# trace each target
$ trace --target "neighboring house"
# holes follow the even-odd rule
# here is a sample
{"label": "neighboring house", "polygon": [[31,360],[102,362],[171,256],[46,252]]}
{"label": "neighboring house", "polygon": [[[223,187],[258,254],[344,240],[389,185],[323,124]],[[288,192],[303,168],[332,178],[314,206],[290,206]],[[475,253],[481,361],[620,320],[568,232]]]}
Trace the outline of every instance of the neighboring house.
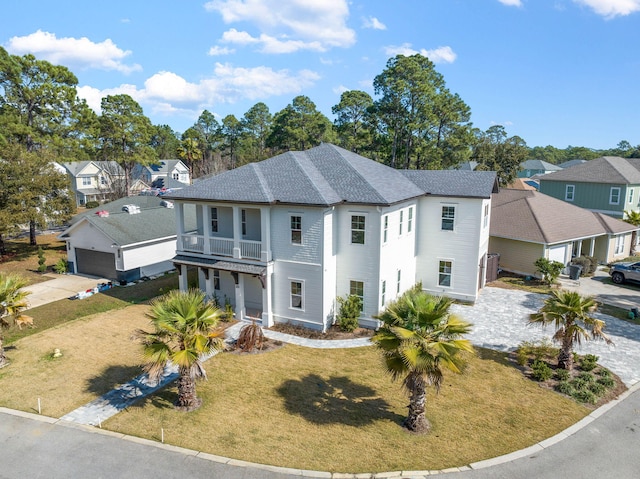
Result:
{"label": "neighboring house", "polygon": [[[307,151],[291,152],[225,172],[168,195],[175,203],[178,233],[178,247],[174,262],[180,273],[180,289],[187,289],[187,268],[197,268],[200,288],[223,304],[228,301],[234,308],[237,316],[260,318],[264,327],[279,322],[289,322],[317,329],[325,329],[334,322],[337,305],[336,298],[354,294],[364,301],[360,323],[365,326],[377,326],[375,316],[392,300],[419,281],[428,292],[473,302],[484,284],[489,232],[491,194],[498,190],[495,172],[449,171],[399,171],[330,144],[323,144]],[[197,228],[190,228],[185,219],[193,213],[197,219]]]}
{"label": "neighboring house", "polygon": [[559,164],[558,166],[564,169],[581,164],[582,164],[588,161],[587,160],[581,159],[572,159],[574,160],[569,160]]}
{"label": "neighboring house", "polygon": [[[172,207],[172,203],[156,196],[139,196],[120,199],[103,205],[76,216],[71,225],[58,237],[66,242],[69,267],[70,272],[102,277],[121,282],[129,282],[175,269],[172,261],[176,251],[175,211]],[[187,212],[182,220],[195,229],[195,217],[189,217]]]}
{"label": "neighboring house", "polygon": [[635,158],[607,157],[600,157],[544,176],[540,178],[540,191],[546,194],[592,211],[606,214],[623,219],[625,210],[639,211],[640,189],[640,159]]}
{"label": "neighboring house", "polygon": [[531,159],[533,160],[527,160],[521,163],[519,171],[517,175],[518,178],[530,178],[534,176],[546,175],[546,174],[561,170],[561,167],[541,160]]}
{"label": "neighboring house", "polygon": [[500,269],[523,275],[537,275],[534,263],[538,258],[543,257],[560,262],[567,265],[573,257],[584,255],[595,257],[601,263],[607,263],[627,257],[630,252],[632,232],[638,228],[622,221],[600,213],[595,213],[535,191],[508,189],[501,189],[499,193],[493,194],[490,233],[489,252],[500,254]]}
{"label": "neighboring house", "polygon": [[516,178],[513,182],[504,188],[510,189],[525,190],[539,190],[539,184],[537,180],[524,178]]}
{"label": "neighboring house", "polygon": [[133,178],[139,179],[148,185],[153,188],[179,188],[190,184],[191,180],[188,168],[180,159],[166,159],[160,160],[155,164],[144,166],[140,165],[136,165],[132,172]]}
{"label": "neighboring house", "polygon": [[116,161],[79,161],[75,162],[63,163],[64,167],[71,178],[71,188],[75,195],[77,206],[84,206],[87,202],[94,201],[102,202],[107,201],[116,197],[121,197],[124,190],[125,178],[124,171]]}
{"label": "neighboring house", "polygon": [[478,162],[472,160],[470,161],[464,162],[457,165],[448,169],[452,170],[471,171],[473,171],[477,168],[478,164]]}

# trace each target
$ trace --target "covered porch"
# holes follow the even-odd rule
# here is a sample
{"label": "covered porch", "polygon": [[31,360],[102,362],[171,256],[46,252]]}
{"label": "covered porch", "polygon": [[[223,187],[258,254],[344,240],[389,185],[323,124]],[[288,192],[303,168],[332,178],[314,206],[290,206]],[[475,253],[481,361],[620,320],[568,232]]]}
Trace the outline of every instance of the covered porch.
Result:
{"label": "covered porch", "polygon": [[221,308],[228,304],[232,306],[236,319],[259,320],[265,328],[273,325],[272,302],[272,284],[271,280],[273,267],[271,263],[264,265],[258,265],[206,258],[195,258],[179,255],[172,260],[179,274],[179,287],[181,291],[188,290],[187,267],[196,267],[198,272],[198,288],[205,292],[208,298],[212,299],[216,298]]}

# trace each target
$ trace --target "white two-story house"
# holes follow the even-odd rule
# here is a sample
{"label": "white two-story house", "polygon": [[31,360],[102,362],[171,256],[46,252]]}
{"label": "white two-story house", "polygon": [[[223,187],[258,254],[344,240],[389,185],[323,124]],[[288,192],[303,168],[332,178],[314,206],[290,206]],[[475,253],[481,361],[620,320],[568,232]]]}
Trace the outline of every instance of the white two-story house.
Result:
{"label": "white two-story house", "polygon": [[[330,144],[323,144],[307,151],[287,153],[223,173],[171,194],[175,204],[178,231],[177,254],[173,261],[180,273],[180,289],[188,288],[187,269],[197,267],[199,287],[222,304],[230,302],[238,317],[258,317],[266,327],[278,322],[289,322],[317,329],[325,329],[333,323],[338,297],[354,294],[362,298],[363,308],[360,323],[364,326],[377,326],[374,316],[390,301],[418,282],[429,292],[473,302],[483,285],[489,236],[490,195],[497,190],[496,173],[467,171],[399,171]],[[194,214],[198,221],[196,230],[185,227],[185,219]]]}
{"label": "white two-story house", "polygon": [[71,186],[76,198],[77,206],[83,206],[92,201],[102,202],[115,199],[124,196],[125,186],[124,171],[116,161],[97,161],[81,161],[64,163],[63,166],[71,178]]}

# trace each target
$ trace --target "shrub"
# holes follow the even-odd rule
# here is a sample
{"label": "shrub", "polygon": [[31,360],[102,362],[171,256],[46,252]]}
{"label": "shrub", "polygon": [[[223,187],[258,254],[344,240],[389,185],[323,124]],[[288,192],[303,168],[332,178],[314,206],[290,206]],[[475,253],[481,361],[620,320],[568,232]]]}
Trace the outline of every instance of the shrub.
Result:
{"label": "shrub", "polygon": [[89,202],[86,202],[85,206],[88,210],[89,209],[95,208],[101,205],[100,204],[98,201],[88,201]]}
{"label": "shrub", "polygon": [[547,380],[551,378],[553,374],[552,370],[546,362],[536,359],[533,363],[531,367],[532,371],[532,377],[536,380],[542,382]]}
{"label": "shrub", "polygon": [[588,389],[588,387],[590,382],[586,381],[582,378],[574,378],[571,382],[571,384],[576,391],[580,391]]}
{"label": "shrub", "polygon": [[525,341],[521,342],[517,350],[517,361],[522,367],[526,364],[530,356],[537,360],[544,359],[550,359],[556,357],[559,351],[548,338],[537,341]]}
{"label": "shrub", "polygon": [[37,267],[38,272],[45,272],[47,268],[46,263],[46,261],[43,248],[39,245],[37,253],[38,257],[38,269]]}
{"label": "shrub", "polygon": [[597,373],[603,378],[611,377],[612,375],[612,373],[607,369],[603,368]]}
{"label": "shrub", "polygon": [[598,264],[598,262],[596,258],[589,256],[583,256],[585,255],[572,259],[572,264],[574,264],[582,266],[582,270],[581,275],[584,276],[592,275],[596,271]]}
{"label": "shrub", "polygon": [[564,369],[557,369],[555,372],[555,378],[560,381],[567,381],[570,377],[570,373],[568,370]]}
{"label": "shrub", "polygon": [[582,372],[576,376],[576,380],[577,379],[583,380],[586,383],[591,383],[595,382],[595,377],[589,372]]}
{"label": "shrub", "polygon": [[60,258],[53,268],[56,273],[61,274],[68,272],[68,265],[66,260],[62,258]]}
{"label": "shrub", "polygon": [[583,403],[594,404],[597,402],[597,398],[595,394],[590,390],[587,389],[575,391],[572,397],[578,401]]}
{"label": "shrub", "polygon": [[264,342],[264,334],[261,327],[253,321],[253,322],[242,327],[236,343],[236,349],[240,349],[245,352],[250,352],[256,349],[261,350]]}
{"label": "shrub", "polygon": [[615,382],[613,378],[614,377],[608,376],[604,377],[600,377],[597,381],[597,383],[602,385],[603,386],[608,389],[612,388],[615,386]]}
{"label": "shrub", "polygon": [[602,384],[598,382],[594,382],[589,386],[589,390],[598,397],[603,395],[607,388]]}
{"label": "shrub", "polygon": [[557,392],[570,396],[574,394],[574,389],[571,384],[567,381],[562,381],[557,384],[554,388]]}
{"label": "shrub", "polygon": [[537,259],[534,263],[536,269],[541,275],[543,281],[549,285],[555,283],[564,267],[563,263],[556,261],[551,261],[546,258],[542,257]]}
{"label": "shrub", "polygon": [[344,298],[338,297],[337,299],[340,306],[337,318],[338,327],[343,331],[352,332],[359,327],[358,321],[362,308],[362,303],[360,297],[354,295],[350,295]]}
{"label": "shrub", "polygon": [[595,355],[590,354],[586,354],[588,355],[583,356],[580,361],[580,368],[584,371],[591,371],[597,367],[597,362],[599,359],[599,357]]}

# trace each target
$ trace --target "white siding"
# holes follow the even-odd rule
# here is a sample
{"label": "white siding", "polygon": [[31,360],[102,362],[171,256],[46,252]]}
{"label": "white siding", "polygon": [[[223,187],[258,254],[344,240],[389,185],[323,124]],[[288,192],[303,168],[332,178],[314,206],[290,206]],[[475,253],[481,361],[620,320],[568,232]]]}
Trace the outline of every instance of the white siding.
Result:
{"label": "white siding", "polygon": [[[488,246],[488,229],[484,232],[482,227],[484,199],[426,197],[419,200],[418,244],[417,249],[417,278],[422,281],[423,288],[435,294],[443,294],[462,300],[475,301],[477,297],[479,270],[479,262]],[[452,274],[451,287],[438,286],[439,261],[452,261]],[[441,230],[442,206],[455,206],[454,231]]]}
{"label": "white siding", "polygon": [[[321,208],[316,208],[292,206],[290,207],[273,207],[271,215],[271,240],[272,256],[274,260],[286,260],[320,265],[323,257],[322,245],[323,215]],[[293,215],[302,217],[302,245],[292,244],[290,230],[290,217]]]}
{"label": "white siding", "polygon": [[161,271],[166,271],[173,269],[169,260],[175,256],[176,250],[176,239],[172,239],[156,244],[136,247],[122,250],[122,264],[118,266],[118,270],[130,270],[138,267],[143,268],[148,265],[165,262],[167,262],[168,268]]}
{"label": "white siding", "polygon": [[[273,308],[272,306],[274,322],[289,322],[315,329],[323,329],[323,320],[322,269],[321,265],[313,265],[282,261],[275,261],[272,288]],[[290,281],[303,281],[303,310],[291,308],[290,297]]]}
{"label": "white siding", "polygon": [[323,316],[325,323],[325,328],[334,323],[336,311],[336,270],[337,266],[336,261],[336,252],[335,247],[336,229],[334,225],[336,221],[336,216],[333,209],[324,213],[323,250],[323,287],[322,291],[323,301]]}

